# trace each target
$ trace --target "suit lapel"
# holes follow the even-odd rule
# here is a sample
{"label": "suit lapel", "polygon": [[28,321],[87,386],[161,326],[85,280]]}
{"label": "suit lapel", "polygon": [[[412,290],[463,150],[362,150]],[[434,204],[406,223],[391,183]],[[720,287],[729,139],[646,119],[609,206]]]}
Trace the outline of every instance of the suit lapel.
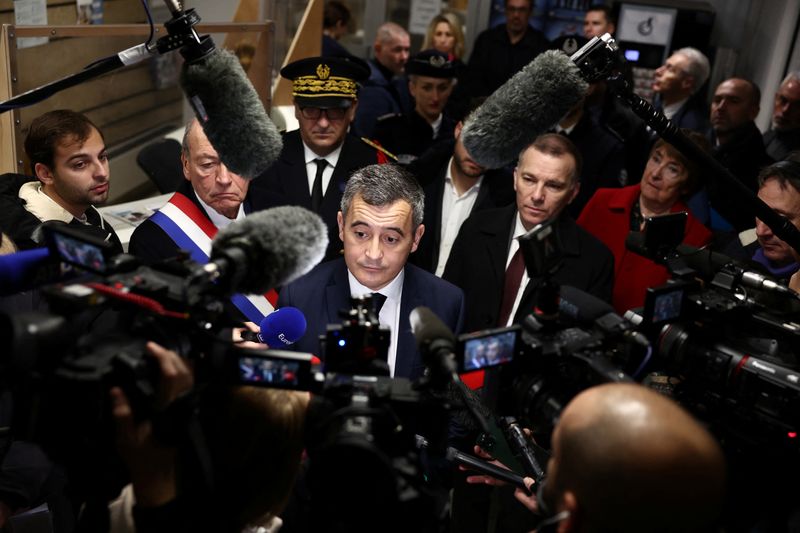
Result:
{"label": "suit lapel", "polygon": [[434,184],[432,197],[430,200],[430,220],[434,221],[431,238],[432,245],[431,256],[432,258],[431,265],[434,270],[438,264],[438,257],[441,241],[442,217],[442,206],[444,190],[444,183],[446,172],[446,164],[441,170]]}
{"label": "suit lapel", "polygon": [[425,305],[424,298],[419,289],[416,276],[413,268],[406,267],[405,272],[402,291],[400,313],[397,336],[397,354],[395,366],[395,376],[411,376],[415,365],[422,364],[418,359],[415,339],[411,329],[409,317],[411,311],[418,306]]}
{"label": "suit lapel", "polygon": [[516,214],[516,206],[512,205],[504,209],[501,215],[490,221],[482,230],[487,236],[485,245],[485,249],[492,267],[493,273],[499,285],[498,286],[502,289],[508,252],[509,240],[514,228],[514,217]]}
{"label": "suit lapel", "polygon": [[334,270],[326,287],[326,298],[327,324],[337,323],[341,321],[339,310],[350,308],[350,288],[346,265],[343,259],[338,259],[339,264]]}

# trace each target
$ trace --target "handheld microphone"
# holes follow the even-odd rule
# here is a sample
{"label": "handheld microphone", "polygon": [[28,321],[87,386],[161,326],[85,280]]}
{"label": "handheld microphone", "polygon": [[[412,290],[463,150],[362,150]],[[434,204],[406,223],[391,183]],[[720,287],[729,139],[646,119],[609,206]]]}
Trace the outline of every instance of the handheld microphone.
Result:
{"label": "handheld microphone", "polygon": [[409,318],[413,334],[416,340],[418,348],[426,365],[435,376],[444,376],[450,381],[458,381],[457,366],[454,353],[456,344],[456,337],[433,311],[426,307],[421,306],[412,310]]}
{"label": "handheld microphone", "polygon": [[479,164],[488,168],[500,168],[517,158],[521,150],[538,136],[554,126],[586,93],[588,86],[584,80],[580,70],[570,58],[560,51],[551,50],[542,53],[488,97],[486,101],[473,112],[467,120],[461,134],[462,142],[473,159]]}
{"label": "handheld microphone", "polygon": [[45,247],[27,250],[0,256],[0,296],[6,296],[32,289],[40,284],[54,281],[58,275],[58,271],[52,271],[57,268],[58,261],[51,261],[49,249]]}
{"label": "handheld microphone", "polygon": [[261,294],[270,289],[284,285],[308,272],[323,258],[328,242],[327,226],[318,215],[306,209],[295,206],[282,206],[258,212],[231,224],[219,232],[213,240],[209,263],[201,267],[195,276],[200,280],[215,282],[223,291]]}
{"label": "handheld microphone", "polygon": [[301,310],[288,306],[277,309],[263,318],[259,324],[260,332],[244,331],[241,336],[243,340],[262,343],[272,348],[279,348],[291,345],[304,336],[307,326],[306,319]]}

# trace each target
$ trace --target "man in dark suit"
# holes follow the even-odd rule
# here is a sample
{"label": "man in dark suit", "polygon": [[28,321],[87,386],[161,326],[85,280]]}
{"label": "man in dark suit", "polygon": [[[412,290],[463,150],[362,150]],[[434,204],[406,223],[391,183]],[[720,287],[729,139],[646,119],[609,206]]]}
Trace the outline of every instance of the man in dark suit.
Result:
{"label": "man in dark suit", "polygon": [[372,165],[355,172],[347,183],[342,201],[342,209],[337,216],[340,238],[344,244],[344,258],[321,264],[304,276],[284,287],[279,294],[278,307],[295,306],[304,313],[308,325],[305,335],[292,346],[301,351],[319,353],[318,335],[325,333],[327,325],[342,322],[339,311],[351,309],[351,298],[371,294],[376,301],[384,300],[378,310],[380,323],[390,329],[391,337],[387,362],[392,376],[414,379],[421,375],[424,368],[410,328],[409,314],[417,306],[428,306],[453,332],[460,332],[464,310],[463,294],[460,289],[406,262],[410,253],[416,250],[424,231],[423,225],[424,193],[412,175],[396,165]]}
{"label": "man in dark suit", "polygon": [[539,224],[553,220],[555,229],[563,247],[563,263],[551,279],[559,284],[570,285],[610,302],[613,285],[613,256],[605,246],[578,226],[570,217],[562,212],[579,192],[580,156],[574,145],[561,134],[546,134],[537,138],[520,156],[514,175],[516,205],[474,213],[463,225],[453,247],[442,278],[464,289],[467,309],[465,324],[466,332],[521,322],[535,308],[543,279],[528,279],[519,248],[518,238]]}
{"label": "man in dark suit", "polygon": [[354,118],[358,106],[357,82],[366,78],[369,70],[362,60],[331,57],[311,57],[294,62],[281,69],[281,76],[293,80],[295,116],[299,123],[299,129],[285,134],[283,139],[284,143],[279,159],[263,174],[254,180],[252,187],[268,191],[271,195],[279,197],[282,203],[304,207],[318,213],[327,224],[329,232],[329,245],[325,259],[338,258],[340,247],[337,238],[336,218],[346,181],[354,171],[367,165],[387,161],[386,154],[356,137],[348,134],[348,129]]}
{"label": "man in dark suit", "polygon": [[442,275],[454,241],[463,222],[473,213],[514,203],[513,175],[505,169],[486,170],[472,159],[460,139],[462,123],[457,123],[455,131],[456,139],[437,144],[434,148],[412,163],[408,168],[424,186],[426,200],[424,218],[426,233],[420,244],[416,253],[411,256],[411,262],[438,276]]}

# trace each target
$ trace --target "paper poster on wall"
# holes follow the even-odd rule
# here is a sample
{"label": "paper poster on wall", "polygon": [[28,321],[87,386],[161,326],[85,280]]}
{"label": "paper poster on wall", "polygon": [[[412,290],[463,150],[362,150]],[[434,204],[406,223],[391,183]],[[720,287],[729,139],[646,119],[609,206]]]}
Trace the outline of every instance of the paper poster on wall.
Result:
{"label": "paper poster on wall", "polygon": [[623,4],[620,10],[619,22],[617,30],[617,40],[668,46],[671,41],[677,10],[673,9],[639,5]]}
{"label": "paper poster on wall", "polygon": [[77,24],[103,24],[103,0],[77,0]]}
{"label": "paper poster on wall", "polygon": [[[46,0],[14,0],[13,4],[15,16],[15,25],[47,25],[47,11]],[[17,47],[21,49],[48,43],[48,37],[34,37],[30,38],[17,38]]]}
{"label": "paper poster on wall", "polygon": [[425,35],[427,31],[427,27],[433,17],[440,13],[441,9],[441,1],[437,0],[412,0],[410,12],[411,13],[408,30],[410,34]]}

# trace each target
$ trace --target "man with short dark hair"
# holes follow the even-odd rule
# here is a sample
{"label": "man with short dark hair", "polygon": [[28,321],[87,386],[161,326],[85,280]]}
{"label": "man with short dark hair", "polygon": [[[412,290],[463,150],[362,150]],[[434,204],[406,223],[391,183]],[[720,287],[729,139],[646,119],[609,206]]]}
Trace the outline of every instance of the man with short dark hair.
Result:
{"label": "man with short dark hair", "polygon": [[367,77],[369,71],[363,60],[332,57],[310,57],[291,63],[281,70],[282,76],[293,81],[294,112],[299,124],[298,130],[286,133],[283,138],[283,147],[279,158],[266,172],[254,180],[252,187],[265,190],[280,203],[305,207],[319,214],[328,226],[329,244],[325,259],[338,257],[340,248],[336,218],[346,181],[352,172],[370,164],[386,162],[388,155],[347,132],[360,106],[357,83]]}
{"label": "man with short dark hair", "polygon": [[525,269],[518,239],[539,224],[552,221],[563,248],[563,264],[552,277],[553,281],[581,289],[607,301],[611,300],[614,271],[612,254],[602,243],[581,228],[567,215],[561,215],[565,208],[576,196],[579,190],[580,156],[574,145],[564,136],[557,134],[544,134],[521,152],[514,174],[514,188],[516,192],[516,205],[474,213],[463,225],[454,244],[442,277],[465,291],[467,309],[465,329],[471,331],[519,323],[535,308],[542,279],[529,279]]}
{"label": "man with short dark hair", "polygon": [[784,160],[791,151],[800,149],[800,71],[792,71],[784,78],[775,96],[771,128],[764,136],[764,141],[768,155],[775,160]]}
{"label": "man with short dark hair", "polygon": [[453,64],[444,53],[434,50],[426,50],[415,55],[406,64],[405,70],[408,77],[408,88],[415,102],[415,108],[408,114],[393,114],[380,117],[376,125],[374,137],[381,145],[398,157],[399,162],[406,163],[412,161],[436,143],[453,139],[455,122],[443,113],[453,89],[456,72]]}
{"label": "man with short dark hair", "polygon": [[34,232],[45,221],[60,221],[80,230],[90,236],[110,243],[113,253],[122,253],[122,245],[112,227],[100,214],[94,206],[107,200],[110,186],[108,153],[102,133],[86,115],[69,110],[56,110],[45,113],[32,121],[25,142],[25,147],[35,178],[14,174],[0,175],[0,229],[9,235],[20,249],[42,246]]}
{"label": "man with short dark hair", "polygon": [[416,253],[410,257],[413,263],[440,277],[443,273],[453,244],[464,221],[474,212],[510,205],[514,200],[513,177],[507,169],[486,169],[474,161],[461,140],[462,123],[458,122],[455,129],[455,139],[440,143],[416,160],[408,168],[424,186],[426,198],[424,220],[426,233]]}
{"label": "man with short dark hair", "polygon": [[[730,78],[718,84],[711,105],[710,121],[712,128],[710,135],[714,157],[734,174],[738,180],[754,192],[758,190],[757,177],[761,169],[772,162],[765,150],[761,133],[754,121],[760,110],[760,90],[752,81],[741,78]],[[730,195],[730,190],[719,184],[715,179],[708,184],[709,201],[715,212],[722,216],[727,224],[718,220],[713,212],[710,225],[713,229],[730,230],[731,225],[737,232],[752,228],[753,214],[741,208],[740,198]]]}
{"label": "man with short dark hair", "polygon": [[528,23],[534,7],[532,0],[505,0],[505,8],[506,22],[484,31],[479,34],[473,46],[467,70],[467,92],[472,98],[487,97],[537,56],[549,48],[549,42],[541,31],[535,29]]}
{"label": "man with short dark hair", "polygon": [[464,313],[463,293],[458,288],[417,267],[406,263],[410,253],[416,250],[425,229],[423,224],[424,192],[412,175],[397,165],[371,165],[355,172],[347,183],[337,217],[340,238],[344,245],[344,257],[319,265],[309,273],[284,287],[279,294],[278,307],[291,306],[299,308],[305,316],[308,324],[306,334],[292,346],[297,350],[319,354],[319,335],[325,333],[327,325],[342,323],[340,311],[351,309],[350,298],[372,294],[375,300],[384,299],[378,310],[379,322],[390,329],[390,343],[387,361],[391,376],[415,379],[422,375],[424,367],[410,328],[409,314],[417,306],[427,306],[455,333],[460,332]]}
{"label": "man with short dark hair", "polygon": [[599,37],[607,33],[614,35],[616,27],[612,15],[611,8],[604,4],[594,4],[589,7],[584,16],[583,29],[584,38],[590,39],[594,37]]}
{"label": "man with short dark hair", "polygon": [[[763,169],[758,178],[759,185],[758,196],[763,201],[780,215],[800,229],[800,163],[793,161],[780,161]],[[752,255],[752,260],[762,266],[773,276],[782,280],[788,280],[800,267],[790,246],[785,242],[777,237],[771,229],[759,219],[755,218],[757,243],[746,248]]]}
{"label": "man with short dark hair", "polygon": [[360,95],[360,104],[353,126],[356,133],[361,136],[372,138],[378,118],[388,114],[407,113],[413,108],[406,80],[403,75],[405,66],[410,54],[410,37],[407,31],[396,23],[386,22],[378,28],[373,46],[374,56],[368,63],[370,69],[368,78],[363,81]]}

